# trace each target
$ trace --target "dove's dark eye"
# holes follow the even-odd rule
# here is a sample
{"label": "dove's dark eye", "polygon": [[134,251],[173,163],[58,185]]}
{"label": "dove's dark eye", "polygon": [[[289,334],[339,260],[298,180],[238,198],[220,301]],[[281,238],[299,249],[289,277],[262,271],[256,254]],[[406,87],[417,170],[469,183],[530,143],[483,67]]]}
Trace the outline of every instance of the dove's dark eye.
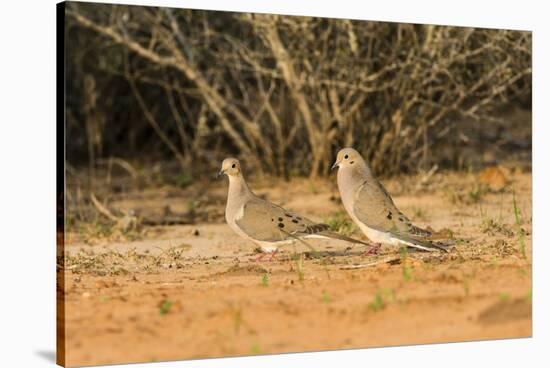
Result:
{"label": "dove's dark eye", "polygon": [[236,166],[236,164],[232,164],[232,166],[230,167],[235,168]]}
{"label": "dove's dark eye", "polygon": [[346,154],[344,157],[344,159],[348,159],[350,157]]}

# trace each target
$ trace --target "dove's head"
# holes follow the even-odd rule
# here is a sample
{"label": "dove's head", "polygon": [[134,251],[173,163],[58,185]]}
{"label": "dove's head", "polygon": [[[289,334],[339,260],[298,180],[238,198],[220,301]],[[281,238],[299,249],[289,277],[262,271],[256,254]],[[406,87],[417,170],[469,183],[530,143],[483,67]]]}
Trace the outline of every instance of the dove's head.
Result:
{"label": "dove's head", "polygon": [[355,167],[362,164],[364,165],[364,161],[360,154],[355,149],[351,148],[342,148],[337,154],[336,160],[331,169],[338,167],[341,171],[346,169]]}
{"label": "dove's head", "polygon": [[241,169],[240,164],[238,159],[229,157],[231,158],[227,158],[222,162],[222,166],[221,169],[218,174],[218,176],[224,175],[224,174],[228,176],[236,176],[240,174],[241,173]]}

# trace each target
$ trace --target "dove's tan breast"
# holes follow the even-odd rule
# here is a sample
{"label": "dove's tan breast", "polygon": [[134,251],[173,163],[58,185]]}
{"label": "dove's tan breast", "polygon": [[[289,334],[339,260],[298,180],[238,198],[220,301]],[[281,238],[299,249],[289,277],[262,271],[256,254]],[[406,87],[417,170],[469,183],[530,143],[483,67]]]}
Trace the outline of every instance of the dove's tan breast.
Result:
{"label": "dove's tan breast", "polygon": [[[356,197],[364,185],[360,185],[353,190],[348,189],[354,187],[344,182],[346,179],[343,175],[339,175],[337,179],[343,205],[354,222],[360,229],[372,242],[389,245],[395,245],[395,240],[386,232],[382,232],[369,227],[359,220],[355,213],[354,205],[356,201]],[[348,190],[344,190],[345,187]]]}
{"label": "dove's tan breast", "polygon": [[244,232],[237,224],[236,221],[237,221],[243,218],[244,214],[244,204],[236,209],[232,209],[228,208],[226,210],[226,221],[230,228],[243,238],[252,240],[249,235]]}

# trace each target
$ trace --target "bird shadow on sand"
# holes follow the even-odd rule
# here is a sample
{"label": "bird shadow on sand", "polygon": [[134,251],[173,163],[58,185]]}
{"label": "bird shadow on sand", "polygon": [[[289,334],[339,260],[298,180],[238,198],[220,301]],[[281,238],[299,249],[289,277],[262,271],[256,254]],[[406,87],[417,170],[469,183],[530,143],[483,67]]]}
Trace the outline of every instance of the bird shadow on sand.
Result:
{"label": "bird shadow on sand", "polygon": [[[346,249],[348,250],[328,250],[310,251],[306,251],[302,252],[306,260],[317,259],[329,258],[346,257],[360,257],[366,260],[371,259],[375,259],[379,257],[388,256],[398,256],[400,255],[399,251],[395,252],[388,252],[388,251],[369,253],[367,249],[362,249],[352,250]],[[407,250],[408,254],[427,254],[424,251],[412,248]],[[296,258],[300,253],[291,253],[289,254],[283,254],[280,256],[290,258]]]}
{"label": "bird shadow on sand", "polygon": [[359,250],[355,251],[347,250],[322,250],[318,251],[306,251],[299,253],[284,253],[280,254],[278,258],[283,260],[286,259],[294,259],[299,258],[301,253],[306,260],[319,259],[331,258],[348,257],[368,257],[370,256],[365,254],[365,250]]}

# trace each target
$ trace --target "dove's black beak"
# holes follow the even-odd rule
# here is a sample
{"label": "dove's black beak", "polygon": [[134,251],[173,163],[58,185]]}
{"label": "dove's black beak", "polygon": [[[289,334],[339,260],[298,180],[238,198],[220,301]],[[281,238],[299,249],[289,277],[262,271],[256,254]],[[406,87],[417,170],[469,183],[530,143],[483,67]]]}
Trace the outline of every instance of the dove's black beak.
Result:
{"label": "dove's black beak", "polygon": [[339,167],[339,163],[341,163],[337,161],[332,165],[331,170],[333,170],[338,167]]}
{"label": "dove's black beak", "polygon": [[216,179],[218,179],[225,174],[224,170],[220,170],[216,175]]}

